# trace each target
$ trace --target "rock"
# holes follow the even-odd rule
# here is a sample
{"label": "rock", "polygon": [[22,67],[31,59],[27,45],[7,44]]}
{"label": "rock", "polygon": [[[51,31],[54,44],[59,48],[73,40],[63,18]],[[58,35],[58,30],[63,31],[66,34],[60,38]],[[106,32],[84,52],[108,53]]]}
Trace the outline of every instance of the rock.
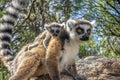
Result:
{"label": "rock", "polygon": [[82,60],[80,60],[76,63],[77,69],[79,75],[82,75],[88,79],[86,80],[120,80],[120,58],[114,58],[100,57],[94,56],[90,56]]}
{"label": "rock", "polygon": [[[96,56],[88,56],[90,57],[85,57],[87,58],[83,59],[76,61],[76,66],[78,74],[79,75],[81,79],[77,79],[80,80],[120,80],[120,58],[110,58],[104,57],[98,56],[100,57]],[[61,75],[61,80],[74,80],[71,76],[65,75]],[[40,78],[36,80],[49,80],[51,79],[47,76],[49,75],[45,76],[38,77]]]}

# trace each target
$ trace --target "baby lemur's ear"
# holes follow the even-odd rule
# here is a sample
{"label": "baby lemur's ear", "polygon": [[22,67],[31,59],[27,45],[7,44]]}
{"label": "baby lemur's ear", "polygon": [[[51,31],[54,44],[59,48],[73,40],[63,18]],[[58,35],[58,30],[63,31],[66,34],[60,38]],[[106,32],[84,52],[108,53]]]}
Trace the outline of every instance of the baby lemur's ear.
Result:
{"label": "baby lemur's ear", "polygon": [[65,23],[61,23],[63,24],[60,24],[62,30],[63,29],[65,28]]}
{"label": "baby lemur's ear", "polygon": [[49,30],[50,26],[47,24],[45,24],[44,27],[45,30]]}

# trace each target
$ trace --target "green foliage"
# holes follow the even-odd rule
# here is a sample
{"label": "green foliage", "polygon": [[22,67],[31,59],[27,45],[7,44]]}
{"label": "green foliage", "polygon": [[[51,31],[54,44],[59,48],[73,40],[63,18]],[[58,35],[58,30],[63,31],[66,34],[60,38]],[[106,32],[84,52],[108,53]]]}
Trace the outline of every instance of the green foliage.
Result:
{"label": "green foliage", "polygon": [[[46,23],[54,22],[55,21],[59,22],[63,22],[70,18],[70,17],[75,18],[84,18],[91,21],[95,19],[96,20],[98,25],[94,28],[92,37],[91,38],[89,41],[82,44],[81,43],[79,55],[81,57],[85,57],[91,55],[102,55],[110,57],[120,57],[120,7],[119,0],[36,0],[33,5],[31,5],[31,0],[30,0],[30,4],[31,6],[28,6],[27,10],[20,16],[20,19],[19,19],[17,24],[14,29],[14,36],[18,36],[12,43],[11,47],[16,54],[19,50],[20,50],[22,46],[30,42],[33,42],[34,38],[41,32],[43,31],[44,25]],[[0,5],[0,19],[5,12],[5,10],[6,0],[1,0],[0,3],[1,6],[2,4],[2,8]],[[0,73],[0,77],[4,77],[2,76],[4,75],[8,76],[5,74],[8,73],[4,68],[0,66],[1,70]],[[4,78],[5,79],[1,78],[0,80],[8,80]],[[8,0],[6,1],[10,1],[12,0]],[[24,17],[27,16],[27,18]]]}

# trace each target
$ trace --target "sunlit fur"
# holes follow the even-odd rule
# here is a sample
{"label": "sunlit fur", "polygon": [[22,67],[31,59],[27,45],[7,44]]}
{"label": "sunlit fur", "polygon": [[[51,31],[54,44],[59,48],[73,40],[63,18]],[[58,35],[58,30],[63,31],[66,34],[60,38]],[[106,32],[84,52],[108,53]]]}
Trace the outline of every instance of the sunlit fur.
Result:
{"label": "sunlit fur", "polygon": [[[46,50],[43,45],[43,42],[44,38],[39,41],[39,45],[36,47],[35,47],[28,51],[23,52],[20,56],[16,58],[17,62],[21,61],[20,62],[18,65],[13,64],[13,66],[16,66],[16,69],[13,76],[11,76],[9,80],[27,80],[32,77],[36,77],[39,76],[50,73],[48,72],[48,68],[46,66]],[[59,64],[55,66],[60,66],[59,67],[59,72],[61,72],[65,70],[68,70],[68,67],[73,64],[74,64],[74,60],[77,55],[79,51],[79,47],[80,45],[83,41],[87,41],[89,39],[85,40],[81,40],[82,37],[81,34],[77,34],[76,29],[77,28],[84,24],[82,22],[86,23],[83,27],[85,28],[82,28],[86,30],[84,30],[85,32],[88,28],[92,28],[92,26],[91,22],[84,20],[68,20],[66,24],[65,31],[63,33],[62,32],[60,37],[61,41],[64,37],[65,39],[62,41],[64,41],[64,46],[63,44],[64,51],[63,49],[62,51],[60,47],[54,48],[58,49],[58,54],[60,50],[60,55],[61,56],[57,58],[60,60],[56,60],[56,57],[55,60],[58,61],[59,61]],[[52,68],[51,70],[56,73],[53,74],[56,74],[55,76],[55,78],[60,75],[59,74],[58,72],[53,70]],[[49,64],[49,66],[53,66],[57,63],[55,63],[52,65],[53,64]],[[51,47],[54,46],[52,42],[51,44]],[[56,45],[60,43],[58,39],[58,43]],[[52,56],[51,58],[55,55],[50,55]],[[53,79],[54,80],[57,80],[55,79],[54,78],[53,76]],[[50,49],[49,47],[46,48]],[[89,34],[88,38],[90,36]],[[76,77],[76,75],[73,76]],[[54,50],[49,50],[52,51]],[[58,55],[57,53],[56,55]],[[67,40],[66,38],[67,37]]]}
{"label": "sunlit fur", "polygon": [[[16,79],[16,80],[26,80],[29,79],[31,76],[39,76],[44,74],[48,74],[48,72],[52,80],[54,80],[56,79],[59,80],[59,69],[58,69],[58,63],[59,63],[58,61],[60,56],[60,53],[62,48],[62,44],[63,44],[60,38],[60,35],[63,28],[63,26],[57,23],[53,23],[48,25],[46,28],[47,29],[47,33],[50,34],[51,38],[49,43],[48,46],[47,46],[48,48],[47,48],[47,52],[44,47],[43,45],[40,44],[43,43],[45,40],[48,40],[46,35],[46,37],[45,40],[41,41],[42,39],[39,41],[39,44],[36,47],[31,48],[31,50],[26,51],[26,47],[31,46],[29,44],[25,46],[25,48],[22,49],[22,51],[20,51],[14,60],[13,62],[13,66],[14,66],[13,75],[9,80],[13,80]],[[53,35],[53,33],[49,31],[54,30],[54,31],[59,30],[59,33],[57,33],[57,35]],[[26,51],[26,52],[23,52],[23,51]],[[24,76],[24,77],[21,77],[21,76]],[[22,54],[21,52],[23,52]],[[29,60],[29,59],[31,59]],[[19,63],[20,62],[20,63]],[[16,65],[17,64],[17,65]]]}
{"label": "sunlit fur", "polygon": [[[6,9],[6,13],[4,14],[2,18],[2,22],[0,24],[0,57],[2,61],[6,67],[9,67],[9,65],[12,63],[8,63],[12,60],[13,60],[14,57],[12,51],[11,53],[10,45],[12,37],[12,32],[14,28],[14,26],[18,18],[18,14],[23,10],[27,3],[27,0],[12,0],[12,2],[10,6]],[[11,68],[7,68],[9,69]]]}
{"label": "sunlit fur", "polygon": [[[43,38],[45,38],[43,42],[44,47],[47,48],[49,42],[51,38],[51,36],[59,36],[61,32],[62,28],[63,30],[64,24],[60,24],[55,22],[52,23],[48,25],[49,24],[45,24],[45,31],[36,38],[33,44],[29,46],[29,50],[34,47],[36,47],[39,43],[39,41]],[[61,31],[57,33],[56,31]],[[53,32],[50,31],[55,31]]]}
{"label": "sunlit fur", "polygon": [[59,74],[60,74],[59,70],[59,66],[58,63],[59,65],[59,60],[62,47],[63,42],[62,41],[60,38],[61,32],[63,31],[63,27],[65,27],[57,23],[53,23],[47,27],[46,28],[48,32],[51,36],[51,39],[47,38],[48,36],[45,38],[44,43],[47,41],[47,43],[49,39],[50,40],[48,45],[48,47],[45,43],[45,48],[47,46],[46,55],[45,59],[47,60],[45,61],[48,72],[52,80],[60,80],[60,78]]}
{"label": "sunlit fur", "polygon": [[[87,32],[87,29],[92,29],[93,25],[92,27],[93,24],[90,24],[92,23],[86,20],[73,20],[71,19],[67,21],[66,24],[66,30],[69,35],[69,42],[67,41],[65,41],[64,47],[64,51],[61,53],[62,59],[60,63],[60,67],[61,73],[64,69],[68,69],[68,66],[74,63],[74,60],[77,55],[79,52],[79,48],[80,44],[84,41],[88,41],[86,40],[81,40],[83,37],[83,35],[84,37],[86,32],[87,34],[86,30]],[[76,31],[77,28],[80,28],[78,27],[83,28],[84,32],[84,33],[80,34],[79,35]],[[88,37],[90,37],[90,34],[92,33],[89,33]]]}

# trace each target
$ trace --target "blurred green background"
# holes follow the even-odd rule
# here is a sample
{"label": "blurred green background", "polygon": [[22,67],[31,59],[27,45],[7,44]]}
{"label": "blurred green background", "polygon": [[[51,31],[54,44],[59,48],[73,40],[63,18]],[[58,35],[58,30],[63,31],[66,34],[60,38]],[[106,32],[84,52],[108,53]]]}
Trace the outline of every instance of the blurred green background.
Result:
{"label": "blurred green background", "polygon": [[[92,21],[92,20],[96,20],[97,21],[97,25],[93,30],[91,37],[91,39],[87,42],[82,44],[80,47],[79,57],[82,58],[92,55],[100,55],[110,57],[120,57],[120,0],[29,0],[29,5],[26,10],[23,11],[23,14],[20,14],[20,18],[14,28],[12,44],[11,47],[14,53],[16,53],[20,50],[22,46],[28,43],[33,41],[36,36],[41,32],[43,31],[43,28],[45,23],[49,23],[54,21],[62,23],[63,22],[64,22],[70,18],[75,19],[86,19]],[[9,7],[11,0],[0,0],[0,20],[5,12],[5,8]],[[4,68],[1,62],[0,65],[0,80],[7,80],[8,75],[9,76],[8,72],[5,67]]]}

